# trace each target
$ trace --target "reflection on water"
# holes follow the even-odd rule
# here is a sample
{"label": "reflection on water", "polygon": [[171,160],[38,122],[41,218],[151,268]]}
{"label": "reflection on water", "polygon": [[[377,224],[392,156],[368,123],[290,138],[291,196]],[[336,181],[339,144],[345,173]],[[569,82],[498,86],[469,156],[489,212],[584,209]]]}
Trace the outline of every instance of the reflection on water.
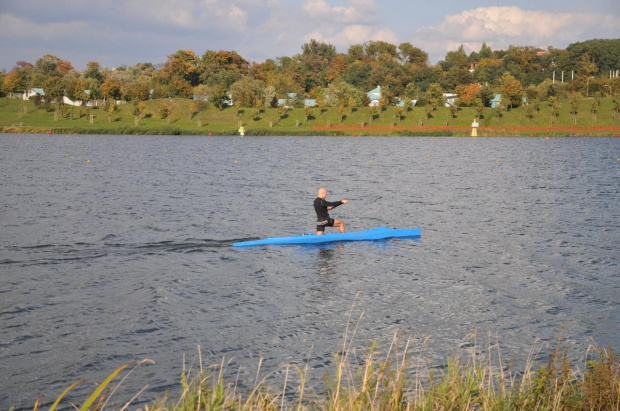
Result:
{"label": "reflection on water", "polygon": [[316,266],[319,268],[318,273],[323,276],[329,276],[334,274],[333,264],[335,249],[341,249],[345,247],[344,244],[338,244],[328,248],[322,248],[318,249]]}
{"label": "reflection on water", "polygon": [[[365,313],[356,330],[354,346],[367,347],[373,340],[389,341],[396,330],[407,332],[416,351],[431,336],[424,353],[431,367],[439,366],[475,328],[482,335],[497,335],[506,361],[524,361],[535,338],[553,342],[563,324],[572,355],[579,356],[590,341],[619,350],[620,284],[620,214],[617,204],[620,194],[619,139],[299,138],[245,138],[110,136],[43,136],[25,135],[0,138],[0,267],[0,410],[16,405],[28,409],[40,394],[48,405],[66,386],[80,379],[99,381],[124,362],[151,357],[158,364],[136,371],[117,394],[120,402],[149,384],[140,401],[147,402],[160,392],[177,391],[184,353],[192,359],[199,344],[206,364],[220,363],[223,357],[232,360],[228,370],[241,386],[252,386],[260,360],[266,374],[287,363],[309,366],[309,384],[317,386],[339,348],[354,300],[359,294],[352,317]],[[351,202],[337,211],[350,231],[381,226],[424,229],[422,238],[307,246],[232,248],[232,243],[252,238],[297,235],[314,230],[313,200],[320,185]]]}

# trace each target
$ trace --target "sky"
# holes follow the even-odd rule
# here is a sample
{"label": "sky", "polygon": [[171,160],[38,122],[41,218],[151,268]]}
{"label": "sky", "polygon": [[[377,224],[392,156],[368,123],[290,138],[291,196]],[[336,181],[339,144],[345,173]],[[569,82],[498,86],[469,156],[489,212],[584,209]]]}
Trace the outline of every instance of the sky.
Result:
{"label": "sky", "polygon": [[506,49],[509,45],[564,48],[572,43],[597,38],[620,38],[620,0],[526,0],[517,2],[481,0],[440,0],[151,0],[0,0],[0,69],[11,70],[17,61],[35,62],[41,55],[52,54],[71,63],[78,70],[84,70],[88,62],[95,61],[108,68],[147,62],[155,64],[166,62],[167,56],[181,49],[192,50],[200,56],[207,50],[233,50],[248,60],[257,62],[300,53],[302,45],[313,39],[333,44],[339,52],[346,52],[350,45],[380,40],[395,44],[408,42],[428,53],[432,64],[442,60],[447,52],[455,50],[462,44],[467,52],[478,51],[483,41],[494,49]]}

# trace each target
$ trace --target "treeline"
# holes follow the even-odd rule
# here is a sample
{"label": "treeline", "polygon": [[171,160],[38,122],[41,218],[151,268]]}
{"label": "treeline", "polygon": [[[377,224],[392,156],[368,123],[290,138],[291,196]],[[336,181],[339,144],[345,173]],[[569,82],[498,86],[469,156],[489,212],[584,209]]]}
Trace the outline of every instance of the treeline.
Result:
{"label": "treeline", "polygon": [[0,96],[37,87],[44,89],[46,103],[60,102],[63,95],[73,100],[121,100],[137,102],[168,97],[205,99],[217,107],[223,108],[232,99],[237,106],[263,108],[276,106],[278,99],[287,99],[290,106],[304,107],[304,99],[315,99],[318,106],[352,107],[369,105],[367,91],[381,85],[381,106],[399,101],[416,100],[421,104],[440,105],[444,93],[455,93],[459,96],[457,104],[464,106],[488,106],[495,93],[502,93],[502,105],[519,105],[523,99],[546,101],[551,97],[566,98],[578,96],[611,97],[620,93],[620,39],[608,40],[593,40],[572,44],[565,49],[549,48],[545,50],[528,46],[511,46],[506,50],[493,50],[483,42],[479,52],[465,53],[463,46],[446,54],[444,60],[430,65],[427,53],[409,43],[396,45],[381,41],[371,41],[350,46],[346,53],[338,53],[333,45],[313,40],[301,46],[301,53],[260,62],[250,62],[233,51],[207,51],[201,56],[190,50],[178,50],[162,64],[142,63],[110,69],[101,67],[98,62],[89,62],[85,71],[76,71],[71,63],[52,55],[41,56],[34,64],[20,60],[11,71],[0,73]]}

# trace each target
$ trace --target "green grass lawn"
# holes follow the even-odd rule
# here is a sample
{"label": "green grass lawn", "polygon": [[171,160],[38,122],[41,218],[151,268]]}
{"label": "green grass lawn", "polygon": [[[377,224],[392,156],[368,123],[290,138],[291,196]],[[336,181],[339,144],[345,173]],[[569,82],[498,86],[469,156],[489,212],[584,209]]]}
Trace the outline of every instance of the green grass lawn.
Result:
{"label": "green grass lawn", "polygon": [[[117,111],[109,116],[103,108],[95,107],[91,108],[65,106],[64,116],[52,105],[49,110],[35,107],[34,102],[0,98],[0,127],[1,131],[45,132],[51,130],[58,132],[116,132],[122,134],[159,133],[206,134],[235,134],[240,124],[244,125],[247,134],[320,134],[313,131],[313,126],[330,124],[334,126],[341,124],[351,126],[373,125],[386,126],[394,125],[407,126],[427,125],[440,126],[469,126],[477,115],[473,107],[461,107],[452,119],[450,109],[443,107],[435,109],[430,118],[426,118],[425,107],[415,107],[404,114],[400,121],[397,117],[398,107],[388,107],[371,120],[370,107],[346,108],[342,120],[338,108],[312,109],[307,121],[305,109],[286,110],[282,118],[278,119],[278,109],[266,109],[256,116],[256,109],[231,107],[220,110],[211,106],[197,113],[190,113],[190,100],[176,99],[147,101],[144,115],[136,125],[133,103],[117,105]],[[570,100],[560,100],[561,108],[556,120],[552,122],[552,111],[549,102],[541,102],[539,111],[535,112],[532,119],[527,118],[526,106],[503,111],[499,118],[494,108],[485,108],[480,122],[480,126],[573,126]],[[579,104],[576,126],[607,126],[620,127],[620,117],[614,112],[612,99],[601,99],[595,119],[591,112],[592,99],[582,99]],[[163,104],[168,104],[171,109],[170,119],[161,119],[160,109]],[[90,115],[94,116],[92,125],[89,120]],[[391,134],[387,131],[378,134]]]}

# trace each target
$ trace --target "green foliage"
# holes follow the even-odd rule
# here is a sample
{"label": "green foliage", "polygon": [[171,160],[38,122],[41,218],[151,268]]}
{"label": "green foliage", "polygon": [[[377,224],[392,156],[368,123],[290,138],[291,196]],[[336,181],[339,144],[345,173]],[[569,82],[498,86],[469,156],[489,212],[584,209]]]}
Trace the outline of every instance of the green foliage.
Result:
{"label": "green foliage", "polygon": [[575,69],[575,62],[579,60],[582,56],[587,55],[595,64],[598,72],[609,72],[609,70],[617,70],[620,59],[620,39],[607,40],[605,39],[597,39],[572,44],[567,47],[567,51],[569,55],[569,60]]}
{"label": "green foliage", "polygon": [[[133,66],[121,66],[114,69],[101,68],[98,62],[89,62],[84,72],[74,71],[71,63],[49,54],[42,56],[33,64],[21,61],[8,73],[0,77],[0,95],[33,87],[44,87],[47,99],[56,100],[65,95],[73,100],[100,99],[134,101],[169,98],[193,98],[207,99],[222,111],[226,106],[231,92],[233,101],[244,107],[270,107],[275,108],[278,97],[283,98],[291,92],[297,96],[288,100],[287,105],[303,109],[303,98],[317,98],[320,107],[363,107],[368,105],[367,91],[379,85],[384,89],[383,108],[401,98],[418,99],[427,92],[428,104],[437,107],[442,105],[436,94],[437,84],[442,91],[451,93],[473,83],[484,85],[477,95],[487,107],[494,93],[501,93],[507,108],[521,105],[521,98],[525,93],[530,101],[537,99],[545,101],[552,97],[568,99],[576,92],[591,97],[615,97],[620,91],[620,80],[606,79],[610,70],[616,70],[620,56],[620,40],[593,40],[572,44],[566,50],[551,48],[543,50],[528,46],[511,46],[506,50],[493,50],[483,43],[479,51],[467,55],[463,46],[447,52],[444,60],[435,65],[429,64],[427,52],[409,43],[393,44],[383,41],[373,41],[351,45],[346,53],[338,53],[334,45],[313,39],[301,46],[301,53],[251,64],[236,52],[207,50],[201,57],[191,50],[179,50],[169,56],[164,64],[138,63]],[[574,74],[570,81],[560,82],[558,78],[561,72]],[[468,96],[466,104],[471,106],[475,100]],[[478,63],[474,71],[470,72],[471,63]],[[84,90],[90,90],[90,97],[85,96]],[[326,90],[321,96],[319,90]]]}
{"label": "green foliage", "polygon": [[[135,120],[136,104],[117,104],[108,119],[110,104],[89,108],[95,123],[90,124],[88,115],[79,118],[76,107],[73,120],[67,115],[72,111],[62,104],[52,104],[46,109],[46,103],[40,104],[44,109],[38,109],[34,101],[24,101],[5,98],[0,101],[0,128],[8,131],[47,132],[107,134],[173,134],[206,135],[210,133],[224,135],[234,135],[239,127],[237,112],[243,109],[247,135],[254,135],[254,130],[271,130],[260,133],[272,135],[353,134],[354,131],[313,130],[314,126],[340,124],[340,107],[308,108],[294,108],[289,110],[273,128],[269,128],[269,121],[275,123],[278,111],[269,109],[265,115],[259,108],[259,114],[250,121],[251,115],[256,114],[252,108],[245,109],[237,106],[220,110],[196,110],[198,105],[208,105],[212,104],[199,100],[174,99],[152,100],[137,103],[140,110],[139,125]],[[502,117],[498,120],[493,109],[482,107],[459,107],[458,116],[450,121],[450,126],[464,126],[463,131],[451,131],[456,135],[468,135],[472,119],[480,116],[480,133],[485,126],[515,126],[522,125],[527,126],[548,127],[552,112],[552,104],[539,102],[535,100],[526,105],[502,112]],[[576,124],[583,127],[594,126],[619,126],[612,98],[600,98],[595,122],[590,111],[592,99],[580,99],[580,108],[576,116]],[[420,125],[421,120],[425,126],[444,126],[446,118],[450,117],[450,108],[416,105],[411,112],[405,112],[398,125],[407,128]],[[370,124],[370,110],[364,107],[356,108],[347,107],[341,125],[359,127],[363,123]],[[575,126],[571,109],[571,100],[558,99],[560,106],[554,126]],[[377,112],[372,124],[384,127],[398,122],[399,107],[387,106],[384,112]],[[160,113],[162,104],[169,104],[172,110],[167,118],[162,119]],[[511,135],[530,135],[529,131],[514,131]],[[382,135],[394,135],[387,127]],[[370,133],[356,131],[358,135]],[[448,130],[443,130],[444,135],[448,135]],[[576,134],[591,134],[590,131]],[[607,131],[607,135],[618,133]],[[426,109],[429,115],[426,119]]]}
{"label": "green foliage", "polygon": [[438,83],[431,83],[426,93],[426,99],[430,106],[434,107],[434,108],[438,107],[443,106],[443,91],[441,87]]}

